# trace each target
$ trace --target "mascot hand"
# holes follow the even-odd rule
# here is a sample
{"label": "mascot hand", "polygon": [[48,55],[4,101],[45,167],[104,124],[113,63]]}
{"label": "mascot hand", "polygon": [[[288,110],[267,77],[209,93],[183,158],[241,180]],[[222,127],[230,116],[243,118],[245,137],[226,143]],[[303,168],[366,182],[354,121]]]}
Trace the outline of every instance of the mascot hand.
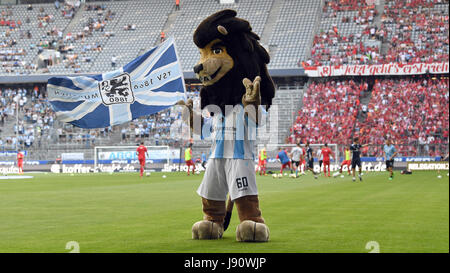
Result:
{"label": "mascot hand", "polygon": [[261,103],[260,88],[260,83],[261,79],[258,75],[253,82],[246,78],[243,81],[246,91],[242,98],[242,103],[245,109],[248,105],[253,105],[255,110],[254,112],[252,111],[247,112],[248,116],[252,119],[257,123],[258,125],[259,119],[260,121],[258,108]]}
{"label": "mascot hand", "polygon": [[187,102],[181,100],[176,103],[176,105],[182,105],[186,107],[189,111],[189,113],[187,113],[183,111],[182,116],[182,121],[185,123],[190,125],[191,129],[193,128],[193,101],[192,99],[188,99]]}
{"label": "mascot hand", "polygon": [[252,83],[247,77],[243,81],[244,86],[247,92],[243,95],[242,102],[244,106],[245,107],[249,105],[254,105],[256,109],[260,105],[261,101],[260,90],[260,83],[261,79],[258,75],[254,80]]}

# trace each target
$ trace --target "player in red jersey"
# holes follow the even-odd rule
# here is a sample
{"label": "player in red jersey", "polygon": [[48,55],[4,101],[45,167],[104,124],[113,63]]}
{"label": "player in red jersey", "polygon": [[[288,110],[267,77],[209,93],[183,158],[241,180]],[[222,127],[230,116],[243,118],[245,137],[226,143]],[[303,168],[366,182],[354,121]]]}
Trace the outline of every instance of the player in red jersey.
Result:
{"label": "player in red jersey", "polygon": [[19,174],[23,174],[23,163],[24,155],[20,152],[22,151],[18,150],[17,155],[17,160],[18,164]]}
{"label": "player in red jersey", "polygon": [[148,158],[147,148],[144,146],[144,142],[141,142],[137,149],[136,150],[136,154],[137,154],[140,165],[140,177],[144,176],[143,175],[145,165],[146,161],[146,154]]}
{"label": "player in red jersey", "polygon": [[328,177],[330,177],[330,159],[333,153],[331,149],[329,148],[327,144],[326,143],[322,149],[323,161],[324,171],[324,175],[327,176],[327,168],[328,170]]}

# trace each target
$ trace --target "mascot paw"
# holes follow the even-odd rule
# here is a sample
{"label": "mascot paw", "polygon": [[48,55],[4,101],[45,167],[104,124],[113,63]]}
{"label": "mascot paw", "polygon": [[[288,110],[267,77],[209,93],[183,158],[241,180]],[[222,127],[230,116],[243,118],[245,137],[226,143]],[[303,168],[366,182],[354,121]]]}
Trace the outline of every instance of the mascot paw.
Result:
{"label": "mascot paw", "polygon": [[184,100],[180,100],[175,104],[178,105],[183,105],[187,106],[190,110],[193,108],[193,101],[192,99],[188,99],[186,103]]}
{"label": "mascot paw", "polygon": [[256,106],[254,107],[256,107],[261,104],[260,87],[261,77],[257,76],[254,80],[253,82],[247,78],[243,79],[243,84],[247,92],[243,95],[242,100],[244,107],[251,104]]}
{"label": "mascot paw", "polygon": [[236,232],[236,240],[240,242],[267,242],[269,239],[269,229],[265,224],[252,221],[248,220],[244,221],[238,225]]}
{"label": "mascot paw", "polygon": [[223,232],[223,227],[220,225],[211,221],[203,220],[198,222],[197,222],[193,225],[192,230],[192,238],[194,239],[205,240],[218,239],[222,238]]}
{"label": "mascot paw", "polygon": [[188,110],[190,110],[186,113],[183,112],[182,117],[182,121],[185,123],[190,125],[191,129],[193,128],[193,114],[194,116],[193,107],[193,101],[192,99],[188,99],[187,102],[181,100],[176,103],[176,105],[181,105],[187,107]]}

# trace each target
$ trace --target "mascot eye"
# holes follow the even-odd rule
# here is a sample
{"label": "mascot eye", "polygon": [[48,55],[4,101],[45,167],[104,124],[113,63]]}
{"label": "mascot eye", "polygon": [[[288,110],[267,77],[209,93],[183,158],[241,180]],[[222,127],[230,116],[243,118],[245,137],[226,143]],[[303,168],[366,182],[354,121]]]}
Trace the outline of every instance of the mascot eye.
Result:
{"label": "mascot eye", "polygon": [[220,54],[224,51],[220,48],[216,48],[212,50],[214,54],[218,55],[216,54]]}

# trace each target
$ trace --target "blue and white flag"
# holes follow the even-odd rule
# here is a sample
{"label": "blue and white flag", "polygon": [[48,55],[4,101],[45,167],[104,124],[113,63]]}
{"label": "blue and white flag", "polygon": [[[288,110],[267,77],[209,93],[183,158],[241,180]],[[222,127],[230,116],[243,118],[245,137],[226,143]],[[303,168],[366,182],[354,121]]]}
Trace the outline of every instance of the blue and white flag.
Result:
{"label": "blue and white flag", "polygon": [[80,128],[101,128],[124,123],[142,116],[150,115],[170,107],[179,101],[186,99],[184,78],[177,54],[173,38],[170,38],[163,43],[144,54],[123,67],[114,71],[92,76],[66,77],[53,77],[48,80],[47,89],[49,101],[59,120],[70,123]]}

